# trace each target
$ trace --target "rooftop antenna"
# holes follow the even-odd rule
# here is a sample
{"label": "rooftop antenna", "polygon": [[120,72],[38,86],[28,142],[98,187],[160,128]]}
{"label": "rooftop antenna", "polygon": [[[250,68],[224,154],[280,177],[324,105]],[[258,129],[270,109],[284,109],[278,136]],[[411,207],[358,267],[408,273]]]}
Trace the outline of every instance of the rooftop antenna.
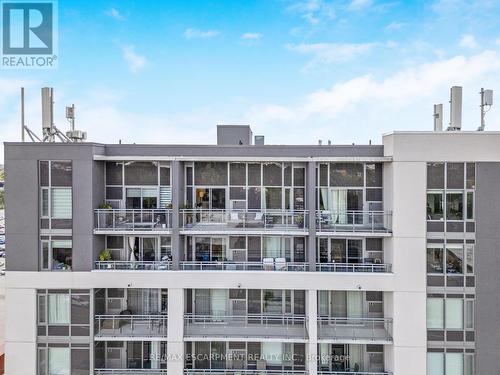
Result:
{"label": "rooftop antenna", "polygon": [[481,100],[480,109],[481,117],[480,122],[480,126],[477,131],[484,131],[485,127],[485,116],[486,112],[488,112],[493,104],[493,90],[492,90],[481,88],[481,91],[479,92]]}
{"label": "rooftop antenna", "polygon": [[76,142],[81,142],[85,140],[87,136],[86,132],[81,131],[79,130],[75,130],[75,105],[73,104],[70,106],[66,107],[66,119],[69,121],[70,125],[70,131],[66,132],[66,135],[71,141]]}
{"label": "rooftop antenna", "polygon": [[450,131],[460,131],[462,124],[462,86],[452,86],[450,92],[450,122],[449,126],[447,130]]}
{"label": "rooftop antenna", "polygon": [[22,142],[25,142],[26,138],[25,136],[27,133],[32,142],[56,142],[56,140],[63,142],[80,142],[86,139],[86,132],[79,131],[74,129],[74,105],[66,108],[66,117],[70,122],[71,130],[65,134],[56,127],[54,123],[54,112],[53,87],[43,87],[41,91],[42,117],[42,136],[38,137],[25,123],[25,96],[24,87],[21,87],[21,138]]}
{"label": "rooftop antenna", "polygon": [[442,131],[443,129],[443,104],[435,104],[434,107],[434,112],[433,116],[434,120],[434,131]]}

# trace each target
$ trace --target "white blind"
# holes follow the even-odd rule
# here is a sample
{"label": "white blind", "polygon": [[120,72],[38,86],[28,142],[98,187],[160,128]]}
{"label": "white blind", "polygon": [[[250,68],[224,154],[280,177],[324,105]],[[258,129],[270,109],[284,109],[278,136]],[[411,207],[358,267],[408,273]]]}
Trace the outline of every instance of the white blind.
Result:
{"label": "white blind", "polygon": [[458,298],[447,298],[445,308],[446,313],[445,317],[446,321],[446,329],[463,329],[463,300]]}
{"label": "white blind", "polygon": [[436,353],[430,352],[428,353],[427,354],[427,374],[431,375],[444,375],[444,353]]}
{"label": "white blind", "polygon": [[427,328],[434,329],[444,329],[444,303],[442,298],[427,298]]}
{"label": "white blind", "polygon": [[52,218],[61,219],[72,219],[72,188],[52,188]]}
{"label": "white blind", "polygon": [[171,204],[172,200],[172,191],[171,187],[160,187],[160,208],[165,208],[166,206]]}

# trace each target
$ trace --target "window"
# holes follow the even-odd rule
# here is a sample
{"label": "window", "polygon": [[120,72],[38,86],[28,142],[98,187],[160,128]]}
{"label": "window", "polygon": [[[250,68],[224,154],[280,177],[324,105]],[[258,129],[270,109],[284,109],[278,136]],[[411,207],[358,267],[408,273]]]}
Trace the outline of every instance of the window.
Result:
{"label": "window", "polygon": [[463,357],[464,357],[462,353],[446,353],[446,358],[445,362],[446,366],[446,375],[462,375],[463,373]]}
{"label": "window", "polygon": [[474,218],[474,193],[472,192],[467,192],[467,214],[466,218],[469,220],[475,219]]}
{"label": "window", "polygon": [[474,329],[474,300],[466,300],[465,303],[465,313],[466,317],[465,328],[468,329]]}
{"label": "window", "polygon": [[446,329],[452,330],[455,329],[463,329],[463,299],[457,298],[447,298],[445,301],[445,315]]}
{"label": "window", "polygon": [[283,361],[283,352],[282,343],[276,342],[264,342],[260,345],[262,345],[262,356],[268,365],[281,365]]}
{"label": "window", "polygon": [[463,193],[446,193],[446,215],[447,220],[463,220]]}
{"label": "window", "polygon": [[263,165],[263,186],[282,186],[282,165],[279,163],[268,163]]}
{"label": "window", "polygon": [[41,216],[44,217],[48,217],[49,215],[49,189],[47,188],[42,188],[41,193]]}
{"label": "window", "polygon": [[376,163],[378,164],[366,164],[366,186],[369,187],[382,187],[382,164]]}
{"label": "window", "polygon": [[208,185],[227,185],[228,181],[228,172],[227,163],[221,162],[196,162],[194,171],[195,177],[195,185],[201,185],[199,186]]}
{"label": "window", "polygon": [[230,185],[235,186],[242,186],[246,185],[246,164],[242,163],[231,163],[230,166]]}
{"label": "window", "polygon": [[265,208],[268,209],[282,209],[282,189],[280,188],[265,188],[265,204],[266,204]]}
{"label": "window", "polygon": [[47,309],[46,303],[47,304],[46,299],[47,301],[46,295],[38,295],[38,323],[41,324],[45,324],[47,321],[46,313]]}
{"label": "window", "polygon": [[466,166],[466,188],[469,189],[475,189],[475,163],[467,163]]}
{"label": "window", "polygon": [[474,245],[470,244],[468,244],[464,247],[466,248],[466,262],[467,262],[466,266],[466,270],[467,274],[473,274],[474,272]]}
{"label": "window", "polygon": [[49,347],[48,352],[48,375],[70,375],[70,348],[55,348]]}
{"label": "window", "polygon": [[429,245],[427,249],[427,273],[443,273],[444,265],[444,249],[441,247],[437,247],[434,245]]}
{"label": "window", "polygon": [[427,220],[443,220],[443,208],[444,194],[441,192],[432,192],[427,194]]}
{"label": "window", "polygon": [[122,185],[123,183],[123,177],[122,179],[123,171],[123,163],[119,162],[107,162],[106,165],[106,185]]}
{"label": "window", "polygon": [[71,270],[72,266],[72,240],[41,240],[41,249],[40,266],[41,270]]}
{"label": "window", "polygon": [[57,219],[72,219],[72,188],[52,188],[52,210],[51,214],[52,218]]}
{"label": "window", "polygon": [[447,253],[446,261],[447,273],[456,274],[463,274],[463,245],[447,245],[446,249]]}
{"label": "window", "polygon": [[473,375],[474,373],[474,355],[472,354],[465,354],[464,359],[465,370],[464,375]]}
{"label": "window", "polygon": [[427,329],[444,329],[444,302],[442,298],[427,298]]}
{"label": "window", "polygon": [[363,187],[364,183],[363,163],[332,163],[330,166],[330,186],[349,187],[356,187],[358,186]]}
{"label": "window", "polygon": [[447,189],[464,189],[464,163],[447,163]]}
{"label": "window", "polygon": [[48,324],[70,324],[70,298],[69,294],[64,294],[48,294]]}
{"label": "window", "polygon": [[158,185],[158,163],[154,162],[126,162],[125,165],[125,185]]}
{"label": "window", "polygon": [[427,163],[427,189],[444,189],[444,163]]}
{"label": "window", "polygon": [[427,375],[444,375],[444,353],[436,353],[431,352],[427,353]]}

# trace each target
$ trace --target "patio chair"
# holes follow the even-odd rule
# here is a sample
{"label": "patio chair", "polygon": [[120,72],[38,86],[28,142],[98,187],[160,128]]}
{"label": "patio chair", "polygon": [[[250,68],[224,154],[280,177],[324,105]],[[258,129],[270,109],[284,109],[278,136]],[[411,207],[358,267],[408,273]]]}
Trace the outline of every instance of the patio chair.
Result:
{"label": "patio chair", "polygon": [[262,260],[263,265],[263,269],[266,271],[270,271],[274,270],[274,259],[272,258],[263,258],[263,262]]}
{"label": "patio chair", "polygon": [[278,271],[286,271],[287,269],[287,263],[285,258],[275,258],[275,270]]}

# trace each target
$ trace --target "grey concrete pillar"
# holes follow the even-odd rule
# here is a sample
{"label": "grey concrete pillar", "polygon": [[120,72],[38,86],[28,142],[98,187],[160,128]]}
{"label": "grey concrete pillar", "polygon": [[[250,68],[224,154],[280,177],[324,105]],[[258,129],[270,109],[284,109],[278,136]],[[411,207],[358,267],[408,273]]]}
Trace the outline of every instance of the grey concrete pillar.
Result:
{"label": "grey concrete pillar", "polygon": [[308,255],[309,271],[316,271],[316,162],[312,161],[309,161],[307,167],[306,192],[306,208],[309,212],[308,221],[308,226],[309,230],[308,235],[308,245],[307,243]]}
{"label": "grey concrete pillar", "polygon": [[180,223],[180,217],[179,212],[180,206],[183,200],[182,192],[183,190],[183,174],[181,162],[177,160],[173,160],[171,165],[172,171],[172,235],[171,239],[172,251],[172,267],[174,270],[178,270],[181,256],[181,244],[179,231]]}

